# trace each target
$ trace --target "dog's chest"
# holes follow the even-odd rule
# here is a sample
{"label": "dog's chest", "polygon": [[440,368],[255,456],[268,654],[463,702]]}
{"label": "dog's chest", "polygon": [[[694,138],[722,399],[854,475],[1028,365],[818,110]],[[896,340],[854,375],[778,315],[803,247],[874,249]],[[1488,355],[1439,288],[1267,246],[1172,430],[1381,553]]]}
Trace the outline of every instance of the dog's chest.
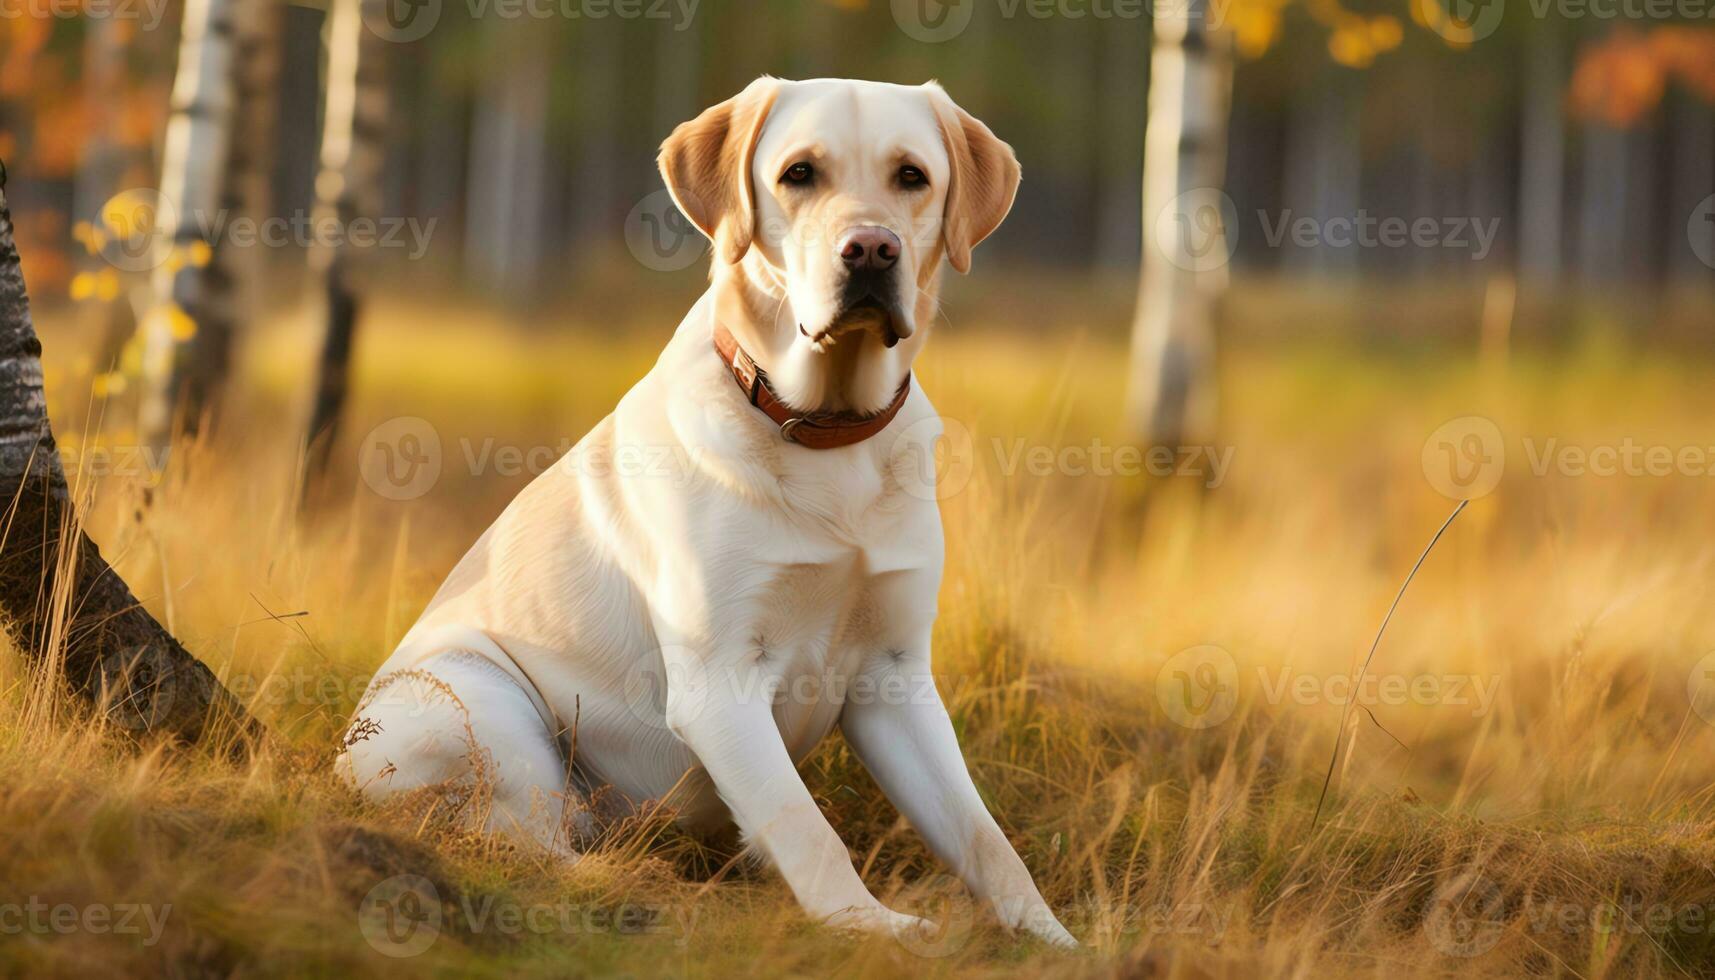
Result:
{"label": "dog's chest", "polygon": [[882,624],[861,558],[854,552],[840,558],[816,563],[796,563],[777,567],[757,594],[745,673],[758,696],[770,700],[778,727],[794,759],[807,755],[836,724],[854,678],[882,644]]}

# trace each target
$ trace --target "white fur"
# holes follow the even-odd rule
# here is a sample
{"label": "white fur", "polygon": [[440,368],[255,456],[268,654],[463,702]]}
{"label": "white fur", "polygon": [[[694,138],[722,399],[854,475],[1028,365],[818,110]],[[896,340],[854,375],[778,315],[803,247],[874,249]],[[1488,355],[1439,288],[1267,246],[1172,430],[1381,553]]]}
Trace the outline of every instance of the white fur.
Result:
{"label": "white fur", "polygon": [[[884,908],[869,892],[795,769],[838,724],[884,790],[933,848],[1005,922],[1057,943],[1071,943],[973,786],[930,672],[930,640],[943,564],[943,535],[929,481],[940,420],[919,386],[882,434],[843,449],[811,450],[786,443],[770,420],[746,402],[710,343],[721,290],[738,276],[770,276],[795,293],[798,275],[768,259],[780,249],[771,243],[715,270],[715,284],[687,315],[655,366],[563,461],[531,483],[472,547],[379,673],[358,716],[379,729],[350,746],[341,768],[359,787],[375,795],[471,776],[473,748],[494,793],[487,823],[573,855],[576,838],[592,826],[591,789],[614,808],[665,798],[692,827],[736,821],[750,843],[768,856],[811,916],[858,929],[913,929],[921,922]],[[757,194],[765,195],[777,122],[796,138],[819,126],[827,151],[861,156],[866,146],[918,145],[943,183],[948,164],[928,101],[940,90],[826,81],[783,93],[758,155]],[[866,344],[851,370],[885,374],[874,388],[889,392],[909,366],[928,324],[919,322],[915,337],[888,350],[858,334],[838,344]],[[813,355],[793,347],[791,299],[757,357],[793,376],[796,389],[815,388]],[[868,183],[829,189],[857,202],[864,221],[886,220],[888,200]],[[568,775],[564,761],[575,717],[575,768]],[[933,277],[932,256],[911,265],[909,274]],[[816,98],[837,99],[862,111],[834,112]]]}

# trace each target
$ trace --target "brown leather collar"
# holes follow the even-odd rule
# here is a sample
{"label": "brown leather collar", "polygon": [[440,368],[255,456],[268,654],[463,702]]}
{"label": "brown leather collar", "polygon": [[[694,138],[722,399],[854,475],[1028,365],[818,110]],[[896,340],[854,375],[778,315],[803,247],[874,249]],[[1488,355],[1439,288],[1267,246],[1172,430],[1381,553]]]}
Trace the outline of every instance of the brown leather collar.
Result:
{"label": "brown leather collar", "polygon": [[783,439],[811,449],[828,449],[852,445],[876,435],[892,421],[906,401],[910,388],[909,374],[901,383],[891,403],[878,413],[870,415],[847,412],[800,413],[789,406],[773,392],[762,369],[739,345],[736,339],[724,325],[716,323],[713,334],[714,347],[748,401],[776,424]]}

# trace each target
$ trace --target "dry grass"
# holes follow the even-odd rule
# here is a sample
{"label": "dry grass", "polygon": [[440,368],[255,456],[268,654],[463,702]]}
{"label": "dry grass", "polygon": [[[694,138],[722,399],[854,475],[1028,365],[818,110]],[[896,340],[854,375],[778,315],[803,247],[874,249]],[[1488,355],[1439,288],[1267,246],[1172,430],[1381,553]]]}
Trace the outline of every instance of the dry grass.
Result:
{"label": "dry grass", "polygon": [[[428,496],[400,504],[367,491],[354,473],[311,520],[295,513],[294,391],[304,352],[288,321],[252,348],[249,396],[212,444],[183,448],[145,510],[133,475],[93,477],[90,530],[151,607],[286,735],[282,753],[242,770],[199,756],[135,751],[75,710],[38,724],[0,723],[0,926],[0,972],[643,974],[939,974],[1715,976],[1715,737],[1687,695],[1692,668],[1715,644],[1709,601],[1715,525],[1709,477],[1534,475],[1523,443],[1704,446],[1715,404],[1704,363],[1591,342],[1483,368],[1457,344],[1377,353],[1335,339],[1304,345],[1255,339],[1230,355],[1223,373],[1229,471],[1212,492],[1192,478],[1149,480],[1004,469],[1016,447],[1117,445],[1120,348],[1066,323],[994,337],[962,324],[937,336],[922,376],[941,409],[969,431],[970,484],[943,502],[950,544],[935,658],[976,781],[1085,950],[1068,956],[1007,938],[971,911],[836,738],[807,765],[807,778],[878,895],[949,919],[945,943],[931,950],[833,936],[807,924],[773,875],[651,821],[621,829],[572,869],[463,832],[444,801],[418,797],[381,808],[353,797],[327,771],[338,733],[366,680],[455,559],[528,476],[469,472],[462,440],[528,447],[576,439],[650,362],[666,329],[529,336],[491,316],[395,303],[380,310],[364,350],[352,438],[393,415],[424,415],[442,433],[445,473]],[[1437,688],[1403,703],[1383,688],[1344,734],[1324,685],[1351,672],[1406,570],[1451,505],[1424,479],[1423,443],[1444,420],[1474,413],[1493,419],[1508,436],[1505,478],[1448,532],[1407,596],[1369,673]],[[441,900],[442,932],[420,957],[389,959],[368,943],[358,915],[371,886],[403,873],[429,880]],[[1202,730],[1173,722],[1179,651],[1209,644],[1228,653],[1237,697],[1231,718]],[[87,370],[50,316],[44,323],[60,431],[86,430]],[[85,910],[143,904],[165,918],[158,934],[29,924],[29,901]],[[1350,739],[1323,823],[1310,827],[1317,789],[1335,736]],[[16,718],[30,679],[8,660],[3,702]],[[515,931],[484,911],[549,908]]]}

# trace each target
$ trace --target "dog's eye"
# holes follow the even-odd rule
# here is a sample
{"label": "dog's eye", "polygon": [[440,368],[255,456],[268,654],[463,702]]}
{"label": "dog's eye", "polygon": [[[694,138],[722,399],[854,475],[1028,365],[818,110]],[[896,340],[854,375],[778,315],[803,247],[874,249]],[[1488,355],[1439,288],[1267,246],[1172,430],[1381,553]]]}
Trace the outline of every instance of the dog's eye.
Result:
{"label": "dog's eye", "polygon": [[925,187],[928,183],[927,177],[922,170],[914,166],[906,165],[901,167],[898,173],[898,179],[901,185],[907,188]]}
{"label": "dog's eye", "polygon": [[814,169],[809,163],[800,162],[794,164],[786,169],[782,176],[781,182],[792,185],[808,185],[814,179]]}

